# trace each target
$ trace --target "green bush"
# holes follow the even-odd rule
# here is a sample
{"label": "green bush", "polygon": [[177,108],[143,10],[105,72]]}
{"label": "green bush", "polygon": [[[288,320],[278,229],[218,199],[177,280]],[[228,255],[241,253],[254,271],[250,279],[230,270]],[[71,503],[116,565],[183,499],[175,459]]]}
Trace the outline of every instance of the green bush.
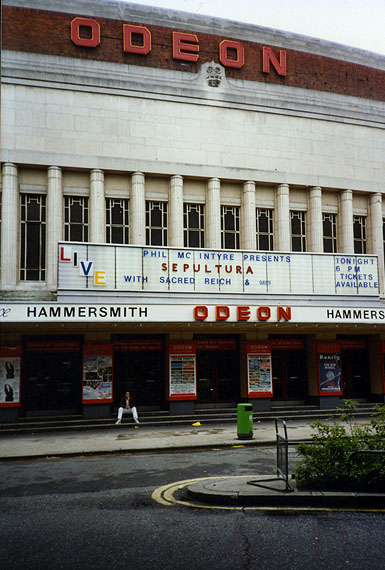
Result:
{"label": "green bush", "polygon": [[385,491],[385,454],[373,453],[351,453],[359,452],[385,451],[385,406],[378,405],[374,407],[374,412],[371,416],[371,420],[366,425],[358,425],[355,421],[354,413],[357,407],[357,402],[346,400],[338,409],[340,413],[338,419],[340,423],[331,417],[328,422],[316,421],[310,424],[314,431],[311,436],[311,443],[302,443],[295,447],[300,458],[295,471],[295,476],[300,485],[315,489],[346,490]]}

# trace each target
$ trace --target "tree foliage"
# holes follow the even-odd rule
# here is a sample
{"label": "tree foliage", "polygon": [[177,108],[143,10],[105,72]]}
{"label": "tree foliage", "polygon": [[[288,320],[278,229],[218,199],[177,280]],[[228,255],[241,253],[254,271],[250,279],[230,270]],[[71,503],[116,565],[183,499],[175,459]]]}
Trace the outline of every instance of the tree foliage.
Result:
{"label": "tree foliage", "polygon": [[297,446],[297,452],[300,458],[296,468],[295,475],[300,485],[316,489],[376,491],[385,491],[385,406],[376,405],[368,423],[359,425],[356,421],[355,414],[358,403],[346,399],[338,409],[340,413],[337,419],[330,417],[328,421],[316,421],[310,424],[313,430],[311,437],[311,443],[302,443]]}

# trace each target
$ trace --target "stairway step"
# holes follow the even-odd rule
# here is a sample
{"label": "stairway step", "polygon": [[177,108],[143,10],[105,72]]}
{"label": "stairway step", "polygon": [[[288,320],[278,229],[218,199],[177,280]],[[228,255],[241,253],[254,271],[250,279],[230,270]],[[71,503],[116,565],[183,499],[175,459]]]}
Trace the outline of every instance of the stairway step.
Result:
{"label": "stairway step", "polygon": [[[28,417],[19,418],[18,422],[12,422],[0,424],[0,435],[8,435],[92,430],[106,429],[115,425],[116,415],[103,418],[92,418],[86,419],[79,415]],[[141,425],[147,427],[176,426],[191,425],[199,421],[204,425],[237,422],[237,408],[212,409],[197,410],[194,414],[171,416],[169,412],[164,410],[140,411]],[[336,410],[321,410],[314,406],[289,407],[283,406],[274,406],[270,411],[254,411],[253,416],[254,422],[271,421],[278,417],[288,421],[298,419],[309,422],[319,419],[325,419],[338,416],[340,412]],[[374,404],[362,404],[354,413],[354,417],[369,417],[373,410]],[[125,425],[130,426],[134,425],[130,418]]]}

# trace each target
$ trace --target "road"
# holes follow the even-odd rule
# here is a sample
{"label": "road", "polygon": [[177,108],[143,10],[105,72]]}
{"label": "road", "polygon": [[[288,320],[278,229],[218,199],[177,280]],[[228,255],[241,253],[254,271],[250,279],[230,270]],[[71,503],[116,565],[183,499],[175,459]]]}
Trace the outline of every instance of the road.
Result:
{"label": "road", "polygon": [[[162,485],[196,477],[221,475],[274,474],[275,462],[275,448],[239,448],[185,453],[137,454],[0,462],[0,569],[5,570],[44,570],[59,569],[72,570],[136,568],[147,570],[201,570],[205,569],[286,570],[350,569],[365,570],[383,570],[385,557],[385,514],[329,512],[287,515],[281,511],[225,510],[160,505],[151,498],[152,492]],[[296,457],[291,453],[291,466]]]}

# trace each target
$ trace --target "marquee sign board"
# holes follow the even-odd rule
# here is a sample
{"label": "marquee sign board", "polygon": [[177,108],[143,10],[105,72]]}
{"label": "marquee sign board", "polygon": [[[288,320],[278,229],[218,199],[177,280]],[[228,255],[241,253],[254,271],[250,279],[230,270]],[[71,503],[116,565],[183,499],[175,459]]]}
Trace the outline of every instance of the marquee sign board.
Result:
{"label": "marquee sign board", "polygon": [[[371,308],[352,306],[334,307],[309,305],[305,306],[233,305],[197,305],[172,303],[131,305],[127,304],[55,303],[25,303],[13,302],[0,304],[0,327],[6,323],[62,323],[66,322],[77,323],[109,323],[191,323],[195,322],[206,323],[226,322],[231,323],[291,323],[366,324],[385,324],[385,309],[380,307],[376,308]],[[226,350],[231,349],[227,344]]]}
{"label": "marquee sign board", "polygon": [[207,250],[88,244],[63,242],[59,244],[58,290],[82,290],[89,292],[131,292],[208,293],[273,295],[314,295],[379,296],[377,257],[368,255],[293,253],[277,252],[253,252],[234,250]]}

